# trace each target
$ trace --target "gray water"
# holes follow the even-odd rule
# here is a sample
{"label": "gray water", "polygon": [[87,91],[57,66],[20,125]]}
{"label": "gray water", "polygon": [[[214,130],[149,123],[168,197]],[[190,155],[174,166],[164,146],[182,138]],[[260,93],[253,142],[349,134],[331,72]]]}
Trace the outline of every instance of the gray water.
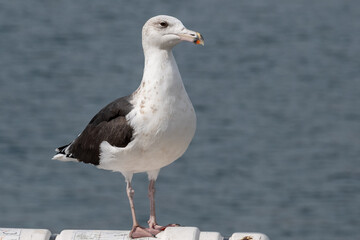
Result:
{"label": "gray water", "polygon": [[[242,231],[254,231],[266,233],[272,239],[358,239],[360,232],[360,26],[360,2],[329,0],[307,1],[303,0],[183,1],[179,2],[161,1],[0,1],[0,227],[48,228],[53,232],[59,232],[63,229],[129,229],[131,222],[122,174],[100,170],[90,165],[50,161],[55,148],[72,141],[101,107],[118,97],[129,94],[136,89],[142,76],[143,60],[141,45],[141,27],[148,18],[162,13],[179,17],[187,28],[201,32],[205,38],[205,47],[182,43],[173,50],[186,87],[197,113],[198,123],[196,135],[184,156],[161,171],[157,184],[157,203],[159,224],[178,223],[188,226],[196,226],[205,231],[219,231],[225,236]],[[148,217],[147,183],[146,174],[134,175],[135,202],[139,220],[144,225]]]}

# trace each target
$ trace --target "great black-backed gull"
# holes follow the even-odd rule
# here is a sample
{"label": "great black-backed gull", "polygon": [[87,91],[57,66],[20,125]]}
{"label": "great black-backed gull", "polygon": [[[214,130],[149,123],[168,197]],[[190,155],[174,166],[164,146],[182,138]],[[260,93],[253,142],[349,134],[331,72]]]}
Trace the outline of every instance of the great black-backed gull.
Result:
{"label": "great black-backed gull", "polygon": [[[145,63],[142,81],[137,90],[129,96],[122,97],[112,102],[99,111],[92,119],[81,134],[71,143],[56,149],[57,153],[52,159],[67,161],[78,161],[93,164],[102,169],[120,172],[124,175],[127,185],[127,192],[131,209],[133,225],[129,236],[133,238],[154,236],[165,228],[157,224],[155,213],[155,204],[154,200],[155,188],[155,182],[161,168],[175,161],[185,152],[194,135],[196,127],[196,117],[194,109],[185,89],[175,60],[171,49],[183,40],[203,45],[203,37],[197,32],[186,29],[180,20],[170,16],[161,15],[149,19],[142,28],[142,42],[145,59]],[[133,200],[134,191],[131,185],[133,173],[147,172],[149,181],[150,214],[149,227],[145,229],[139,225],[136,218]]]}

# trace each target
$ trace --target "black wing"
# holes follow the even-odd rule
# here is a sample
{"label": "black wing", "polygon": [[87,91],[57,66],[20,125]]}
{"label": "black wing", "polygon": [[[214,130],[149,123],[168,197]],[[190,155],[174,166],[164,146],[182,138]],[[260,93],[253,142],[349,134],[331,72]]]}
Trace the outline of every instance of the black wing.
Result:
{"label": "black wing", "polygon": [[[130,102],[131,97],[129,96],[117,99],[106,106],[97,113],[92,119],[81,134],[72,142],[66,152],[67,157],[75,158],[81,162],[90,163],[97,165],[99,164],[99,149],[101,142],[106,141],[110,144],[117,147],[126,147],[132,139],[133,133],[133,128],[128,123],[125,117],[132,109],[133,107]],[[64,146],[58,149],[60,153],[64,153]]]}

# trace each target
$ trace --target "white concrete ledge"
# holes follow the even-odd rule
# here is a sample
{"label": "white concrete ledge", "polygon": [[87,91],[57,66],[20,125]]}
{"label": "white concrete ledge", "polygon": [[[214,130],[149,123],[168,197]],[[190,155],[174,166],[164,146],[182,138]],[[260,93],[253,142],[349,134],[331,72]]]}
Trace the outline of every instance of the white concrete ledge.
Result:
{"label": "white concrete ledge", "polygon": [[233,233],[229,240],[269,240],[268,236],[264,235],[266,234],[259,233],[247,232],[249,233],[243,232],[236,232],[238,233]]}
{"label": "white concrete ledge", "polygon": [[[7,228],[0,228],[0,240],[50,240],[50,238],[56,240],[129,240],[129,231],[125,230],[63,230],[60,234],[51,236],[51,231],[44,229],[29,229]],[[202,232],[196,227],[168,227],[162,233],[157,234],[156,238],[149,237],[145,238],[140,238],[137,240],[222,240],[224,239],[219,232]],[[238,233],[233,233],[229,240],[270,240],[267,236],[261,233],[256,233],[236,232]]]}
{"label": "white concrete ledge", "polygon": [[49,230],[45,229],[28,229],[8,228],[0,228],[0,240],[49,240],[51,236],[51,232]]}

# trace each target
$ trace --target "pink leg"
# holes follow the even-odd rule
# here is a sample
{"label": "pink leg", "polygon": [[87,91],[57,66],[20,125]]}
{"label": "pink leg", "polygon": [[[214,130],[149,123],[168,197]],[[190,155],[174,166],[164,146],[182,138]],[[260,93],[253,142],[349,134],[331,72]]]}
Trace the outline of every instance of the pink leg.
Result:
{"label": "pink leg", "polygon": [[169,227],[180,226],[176,224],[170,224],[166,226],[162,226],[158,225],[156,221],[155,204],[155,180],[150,180],[148,190],[148,196],[150,200],[150,217],[148,221],[149,227],[147,230],[153,234],[155,235],[164,230],[165,230],[166,227]]}
{"label": "pink leg", "polygon": [[155,180],[150,180],[148,190],[148,195],[150,202],[150,217],[148,221],[149,227],[148,231],[155,235],[164,229],[163,227],[158,225],[156,221],[155,204],[155,198],[154,200],[155,194]]}
{"label": "pink leg", "polygon": [[152,237],[154,236],[154,235],[139,225],[136,219],[135,209],[133,199],[134,194],[134,190],[132,189],[130,181],[127,181],[127,197],[128,195],[130,205],[133,223],[132,229],[131,230],[129,234],[130,238]]}

